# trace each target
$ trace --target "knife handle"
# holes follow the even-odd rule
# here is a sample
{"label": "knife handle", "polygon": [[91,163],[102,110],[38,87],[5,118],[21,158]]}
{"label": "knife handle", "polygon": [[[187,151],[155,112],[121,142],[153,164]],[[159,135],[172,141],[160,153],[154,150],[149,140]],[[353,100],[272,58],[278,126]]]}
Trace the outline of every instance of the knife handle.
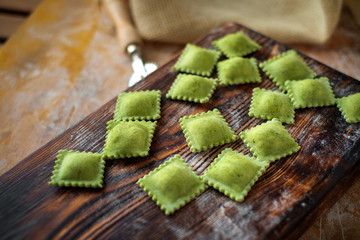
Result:
{"label": "knife handle", "polygon": [[132,23],[130,15],[129,0],[104,0],[104,5],[107,11],[115,26],[117,38],[119,42],[121,49],[125,52],[127,52],[127,47],[131,44],[142,45],[142,40],[137,31]]}

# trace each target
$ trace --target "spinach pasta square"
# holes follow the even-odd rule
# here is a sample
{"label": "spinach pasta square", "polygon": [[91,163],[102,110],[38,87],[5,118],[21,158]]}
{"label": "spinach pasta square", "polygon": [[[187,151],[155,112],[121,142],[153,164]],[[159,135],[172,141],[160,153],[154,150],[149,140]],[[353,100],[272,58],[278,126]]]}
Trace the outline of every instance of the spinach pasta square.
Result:
{"label": "spinach pasta square", "polygon": [[360,122],[360,93],[356,93],[351,95],[337,99],[337,105],[343,116],[348,123],[353,123]]}
{"label": "spinach pasta square", "polygon": [[262,89],[258,88],[254,88],[253,91],[252,99],[249,112],[249,116],[257,117],[258,118],[272,120],[274,117],[285,123],[292,124],[294,121],[295,112],[294,107],[288,95],[286,94],[270,90]]}
{"label": "spinach pasta square", "polygon": [[261,47],[260,45],[255,42],[250,38],[244,33],[244,32],[240,31],[239,32],[226,35],[218,40],[213,41],[212,44],[218,49],[226,56],[229,58],[237,57],[241,57],[256,51],[260,49]]}
{"label": "spinach pasta square", "polygon": [[131,121],[124,121],[112,120],[107,123],[107,130],[104,148],[103,153],[104,158],[108,159],[127,158],[141,156],[139,157],[148,156],[150,148],[154,132],[156,126],[156,122],[144,121],[139,120]]}
{"label": "spinach pasta square", "polygon": [[216,87],[217,80],[212,78],[207,78],[199,76],[186,74],[178,74],[166,96],[168,98],[176,100],[181,100],[202,103],[208,102]]}
{"label": "spinach pasta square", "polygon": [[264,171],[265,171],[269,164],[261,161],[259,161],[254,158],[232,150],[231,148],[225,148],[218,156],[207,169],[201,177],[209,185],[223,193],[232,199],[241,202]]}
{"label": "spinach pasta square", "polygon": [[177,210],[193,199],[206,189],[206,185],[200,178],[191,168],[179,155],[176,155],[151,172],[140,179],[137,182],[147,193],[166,215],[172,214]]}
{"label": "spinach pasta square", "polygon": [[262,161],[271,162],[291,154],[298,151],[300,147],[295,141],[279,120],[275,119],[269,121],[245,131],[240,133],[241,138],[254,156]]}
{"label": "spinach pasta square", "polygon": [[262,81],[259,72],[256,59],[254,58],[247,59],[247,58],[237,57],[221,61],[217,65],[219,80],[221,85],[232,85],[248,83],[259,83]]}
{"label": "spinach pasta square", "polygon": [[295,109],[311,107],[315,107],[330,106],[335,104],[336,100],[329,82],[328,78],[323,77],[316,79],[307,79],[295,81],[286,81],[285,83],[286,89],[291,100],[295,108]]}
{"label": "spinach pasta square", "polygon": [[115,120],[155,120],[160,118],[160,109],[161,95],[161,91],[157,90],[148,90],[144,91],[127,92],[119,94],[115,108],[114,117]]}
{"label": "spinach pasta square", "polygon": [[88,187],[99,188],[103,187],[103,181],[105,162],[102,158],[102,155],[97,153],[91,153],[67,150],[60,150],[55,163],[54,171],[49,184],[53,185],[69,187]]}
{"label": "spinach pasta square", "polygon": [[192,152],[198,152],[221,145],[231,142],[235,141],[239,138],[237,136],[223,117],[218,109],[217,109],[199,114],[182,117],[180,120],[180,124],[184,134],[187,142]]}
{"label": "spinach pasta square", "polygon": [[194,74],[204,76],[210,76],[217,61],[220,56],[219,52],[213,50],[207,49],[191,44],[187,44],[184,50],[178,60],[173,67],[177,71]]}
{"label": "spinach pasta square", "polygon": [[289,50],[281,54],[270,59],[264,62],[260,63],[260,66],[264,71],[275,83],[281,90],[285,91],[285,81],[290,80],[298,80],[315,77],[316,75],[303,60],[294,50]]}

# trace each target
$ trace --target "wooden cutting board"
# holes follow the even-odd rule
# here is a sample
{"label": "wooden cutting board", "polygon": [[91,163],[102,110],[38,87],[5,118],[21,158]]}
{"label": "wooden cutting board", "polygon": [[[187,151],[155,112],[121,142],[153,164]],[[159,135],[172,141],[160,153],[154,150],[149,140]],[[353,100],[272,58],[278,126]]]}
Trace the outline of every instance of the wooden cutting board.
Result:
{"label": "wooden cutting board", "polygon": [[[178,123],[179,117],[218,108],[237,134],[265,121],[247,116],[253,87],[277,89],[273,83],[261,72],[263,82],[259,84],[247,84],[236,86],[218,87],[209,103],[199,104],[168,100],[165,95],[178,72],[170,69],[177,59],[177,55],[151,75],[126,91],[157,89],[162,90],[162,116],[157,125],[149,156],[129,159],[107,160],[103,189],[60,188],[48,185],[58,150],[69,149],[82,151],[101,152],[104,144],[106,129],[106,122],[112,119],[116,97],[83,120],[26,158],[0,178],[0,231],[3,239],[18,238],[41,239],[45,238],[120,239],[265,239],[293,239],[300,236],[314,220],[334,203],[356,178],[360,171],[360,124],[350,124],[346,123],[336,106],[296,110],[295,124],[285,126],[301,148],[299,152],[277,161],[263,174],[250,191],[244,202],[239,203],[210,188],[188,204],[170,216],[166,216],[142,189],[136,184],[137,180],[175,154],[180,154],[192,167],[200,175],[223,149],[229,147],[246,154],[250,153],[241,140],[199,153],[191,153]],[[241,30],[264,47],[252,55],[261,62],[290,48],[260,34],[234,23],[229,23],[220,26],[195,43],[206,48],[211,48],[211,42],[227,34]],[[329,78],[336,97],[341,97],[360,91],[360,82],[328,67],[310,58],[300,54],[317,74]]]}

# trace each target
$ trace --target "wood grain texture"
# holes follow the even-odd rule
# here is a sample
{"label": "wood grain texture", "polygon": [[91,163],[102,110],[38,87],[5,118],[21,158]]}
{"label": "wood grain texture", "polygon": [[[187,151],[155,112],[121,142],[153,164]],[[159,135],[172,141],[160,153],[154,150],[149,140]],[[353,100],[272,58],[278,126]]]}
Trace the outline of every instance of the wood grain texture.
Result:
{"label": "wood grain texture", "polygon": [[1,26],[0,31],[0,37],[5,38],[7,38],[16,31],[17,28],[25,21],[25,17],[11,14],[8,14],[0,13],[0,22]]}
{"label": "wood grain texture", "polygon": [[11,10],[26,11],[30,12],[31,11],[39,4],[41,0],[15,0],[17,1],[9,0],[2,0],[0,3],[0,8],[11,9]]}
{"label": "wood grain texture", "polygon": [[[252,88],[257,87],[276,89],[275,85],[262,73],[263,82],[259,84],[248,84],[236,86],[218,87],[210,101],[205,104],[196,104],[169,100],[164,97],[177,73],[171,69],[177,58],[176,56],[151,75],[128,90],[160,89],[162,93],[162,117],[158,122],[149,157],[112,160],[106,162],[104,189],[99,190],[72,188],[57,188],[48,185],[58,149],[67,149],[83,151],[102,152],[106,130],[106,122],[112,118],[115,102],[115,98],[74,126],[23,160],[15,167],[0,177],[0,231],[4,239],[21,238],[107,239],[172,239],[176,238],[191,239],[232,239],[269,239],[296,238],[324,211],[334,203],[354,180],[359,172],[360,154],[360,124],[346,124],[336,106],[296,110],[295,124],[285,126],[301,147],[299,152],[274,163],[257,182],[249,193],[244,202],[238,203],[210,188],[171,216],[166,216],[136,183],[138,179],[157,167],[173,154],[180,154],[199,175],[209,166],[212,161],[224,148],[229,147],[244,153],[249,153],[241,140],[199,153],[190,152],[177,120],[182,116],[203,112],[217,107],[237,134],[265,121],[247,116],[251,98]],[[210,42],[229,33],[242,30],[263,46],[261,50],[251,55],[261,62],[288,49],[288,47],[236,24],[229,23],[218,27],[195,44],[208,48],[212,47]],[[360,91],[360,82],[353,79],[303,55],[305,60],[318,75],[329,78],[336,97],[340,97]]]}

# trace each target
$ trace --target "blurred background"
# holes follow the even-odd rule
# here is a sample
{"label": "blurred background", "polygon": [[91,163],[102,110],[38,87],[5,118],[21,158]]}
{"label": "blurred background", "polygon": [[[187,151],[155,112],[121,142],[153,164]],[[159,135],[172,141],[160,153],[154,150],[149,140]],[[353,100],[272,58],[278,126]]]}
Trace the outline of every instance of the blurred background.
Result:
{"label": "blurred background", "polygon": [[[125,50],[119,33],[122,29],[120,24],[116,29],[113,18],[102,1],[92,0],[63,1],[43,0],[0,0],[0,131],[0,174],[4,173],[37,149],[97,109],[105,103],[127,88],[127,83],[132,73],[131,60]],[[190,42],[201,36],[220,23],[231,19],[270,36],[323,63],[356,79],[360,79],[360,1],[312,1],[315,7],[306,11],[303,5],[293,5],[291,9],[279,8],[271,15],[273,20],[266,21],[266,6],[249,7],[234,15],[234,6],[225,7],[220,4],[204,7],[205,1],[199,1],[191,5],[191,1],[160,1],[134,1],[122,5],[120,9],[115,9],[115,15],[130,17],[129,21],[140,36],[144,62],[153,62],[161,65],[181,50],[186,42]],[[360,202],[360,181],[358,180],[347,192],[327,213],[320,217],[301,239],[360,239]],[[185,18],[178,11],[187,12]],[[291,20],[281,20],[285,15]],[[279,14],[290,11],[291,14]],[[242,4],[242,0],[234,4]],[[264,11],[260,14],[256,9]],[[166,21],[170,19],[177,21]]]}

